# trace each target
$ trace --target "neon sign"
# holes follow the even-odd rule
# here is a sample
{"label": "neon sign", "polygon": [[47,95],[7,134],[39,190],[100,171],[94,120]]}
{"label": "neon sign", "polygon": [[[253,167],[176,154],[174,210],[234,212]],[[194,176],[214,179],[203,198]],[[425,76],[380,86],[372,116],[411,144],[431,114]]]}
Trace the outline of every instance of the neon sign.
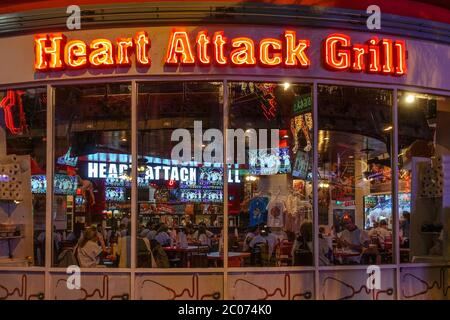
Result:
{"label": "neon sign", "polygon": [[[170,35],[163,64],[175,66],[182,65],[252,67],[256,66],[306,69],[310,67],[311,60],[308,54],[312,42],[308,39],[300,38],[295,31],[287,30],[277,38],[263,38],[258,41],[249,37],[243,36],[231,38],[226,37],[224,31],[220,31],[210,34],[205,30],[200,30],[195,37],[183,29],[174,29]],[[35,57],[35,71],[52,71],[68,69],[130,67],[133,61],[139,66],[151,67],[151,58],[149,52],[151,45],[151,41],[146,31],[138,31],[134,37],[119,38],[115,41],[101,38],[93,40],[89,43],[76,39],[68,41],[63,33],[47,34],[39,34],[34,37]],[[350,36],[338,32],[327,36],[322,43],[322,63],[328,69],[334,71],[347,71],[372,73],[401,76],[407,73],[407,53],[405,41],[372,37],[364,43],[353,43]]]}
{"label": "neon sign", "polygon": [[[17,135],[22,134],[27,127],[26,118],[23,106],[22,95],[26,93],[23,91],[8,90],[4,98],[0,102],[0,108],[4,110],[5,125],[9,130],[11,134]],[[17,128],[14,122],[14,118],[13,109],[16,105],[19,110],[19,120],[20,122]]]}
{"label": "neon sign", "polygon": [[[185,183],[201,183],[202,185],[211,184],[223,184],[223,169],[214,171],[213,168],[210,168],[211,173],[207,172],[206,168],[189,167],[164,165],[156,165],[146,165],[142,176],[138,177],[138,182],[149,185],[149,181],[161,180],[168,181],[179,181]],[[87,178],[109,179],[112,182],[122,179],[127,179],[127,173],[131,167],[131,165],[123,163],[89,162],[87,164]],[[229,169],[228,172],[228,182],[233,183],[240,183],[239,170]],[[199,169],[201,174],[199,179]]]}
{"label": "neon sign", "polygon": [[344,34],[336,34],[330,35],[325,39],[323,47],[324,51],[324,63],[327,68],[334,71],[338,71],[349,70],[355,72],[360,72],[364,71],[371,73],[390,74],[400,76],[406,74],[406,45],[404,41],[394,41],[384,38],[380,40],[374,36],[368,40],[366,44],[351,44],[351,38]]}

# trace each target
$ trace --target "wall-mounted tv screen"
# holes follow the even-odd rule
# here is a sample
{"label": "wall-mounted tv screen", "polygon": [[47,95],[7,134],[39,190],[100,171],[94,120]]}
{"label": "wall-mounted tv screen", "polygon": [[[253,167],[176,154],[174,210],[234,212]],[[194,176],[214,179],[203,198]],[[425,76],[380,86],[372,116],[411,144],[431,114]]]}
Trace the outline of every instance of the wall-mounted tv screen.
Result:
{"label": "wall-mounted tv screen", "polygon": [[249,150],[249,173],[253,175],[271,175],[276,174],[291,173],[291,168],[289,152],[289,148],[272,148],[270,149],[263,149]]}
{"label": "wall-mounted tv screen", "polygon": [[[374,227],[374,223],[384,219],[388,222],[388,228],[392,229],[392,194],[375,194],[373,195],[368,195],[363,197],[364,203],[364,229],[370,229]],[[411,193],[399,193],[399,215],[401,216],[403,212],[411,212]]]}

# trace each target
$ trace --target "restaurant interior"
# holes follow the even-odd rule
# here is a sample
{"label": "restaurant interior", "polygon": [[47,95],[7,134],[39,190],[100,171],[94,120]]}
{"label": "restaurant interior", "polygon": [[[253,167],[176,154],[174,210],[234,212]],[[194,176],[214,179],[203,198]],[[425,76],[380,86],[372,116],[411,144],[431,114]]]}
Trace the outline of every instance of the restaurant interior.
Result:
{"label": "restaurant interior", "polygon": [[[411,103],[406,92],[399,97],[398,160],[398,200],[393,202],[392,146],[394,137],[392,114],[393,97],[391,90],[325,85],[318,85],[318,120],[314,122],[311,85],[286,83],[232,82],[225,89],[222,82],[144,82],[138,84],[137,129],[136,200],[132,196],[133,174],[131,124],[131,83],[64,86],[55,88],[53,213],[53,265],[62,266],[89,229],[95,230],[98,236],[95,240],[102,248],[95,267],[130,267],[132,253],[136,255],[138,268],[192,268],[223,267],[224,247],[228,247],[228,267],[245,267],[311,266],[316,258],[321,265],[393,263],[393,230],[397,219],[399,226],[400,258],[402,262],[418,262],[439,253],[438,242],[443,230],[439,205],[429,214],[420,208],[432,205],[439,194],[418,197],[416,192],[433,192],[432,188],[413,190],[412,185],[420,185],[426,168],[414,165],[417,159],[438,159],[434,145],[449,146],[437,121],[437,113],[448,114],[448,100],[428,95],[418,95]],[[46,170],[46,90],[30,89],[23,92],[26,136],[3,130],[8,154],[29,155],[30,159],[30,195],[33,215],[32,258],[35,265],[44,265]],[[224,124],[230,129],[257,132],[258,143],[256,149],[248,137],[245,141],[245,163],[239,163],[236,158],[227,163],[198,161],[193,152],[189,161],[173,160],[172,152],[180,140],[172,138],[175,129],[186,129],[192,150],[211,151],[210,143],[202,134],[210,128],[223,132]],[[131,252],[131,219],[132,201],[136,201],[136,252]],[[226,146],[237,154],[241,146],[236,139]],[[201,122],[200,141],[194,131],[194,122]],[[317,173],[313,173],[315,144],[317,149]],[[272,132],[277,135],[277,145],[269,145]],[[391,216],[395,202],[398,206],[398,218]],[[316,145],[314,139],[313,122],[318,125]],[[313,221],[315,202],[318,210],[318,221]],[[223,103],[228,103],[228,117],[224,117]],[[314,180],[318,191],[315,200],[313,189]],[[267,129],[270,134],[262,135],[260,129]],[[314,243],[316,229],[319,243]]]}

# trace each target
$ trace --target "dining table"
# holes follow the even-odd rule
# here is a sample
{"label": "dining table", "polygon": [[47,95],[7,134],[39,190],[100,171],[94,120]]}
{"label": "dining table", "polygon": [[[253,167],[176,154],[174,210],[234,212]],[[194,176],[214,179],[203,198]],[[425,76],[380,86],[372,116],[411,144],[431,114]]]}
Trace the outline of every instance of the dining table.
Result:
{"label": "dining table", "polygon": [[[243,259],[249,257],[250,257],[251,253],[247,252],[228,252],[228,265],[231,267],[239,267],[243,265]],[[218,262],[224,260],[224,254],[217,251],[218,252],[212,252],[207,254],[208,259],[214,261],[214,266],[218,268]]]}
{"label": "dining table", "polygon": [[345,263],[347,259],[351,259],[352,258],[361,256],[361,253],[355,251],[349,250],[345,250],[335,249],[333,253],[334,256],[336,260],[338,260],[340,264],[341,264]]}
{"label": "dining table", "polygon": [[182,266],[185,267],[189,268],[191,264],[190,257],[191,257],[193,253],[207,252],[209,250],[209,246],[205,245],[189,245],[184,247],[178,246],[164,246],[163,249],[166,252],[171,253],[175,252],[180,254]]}

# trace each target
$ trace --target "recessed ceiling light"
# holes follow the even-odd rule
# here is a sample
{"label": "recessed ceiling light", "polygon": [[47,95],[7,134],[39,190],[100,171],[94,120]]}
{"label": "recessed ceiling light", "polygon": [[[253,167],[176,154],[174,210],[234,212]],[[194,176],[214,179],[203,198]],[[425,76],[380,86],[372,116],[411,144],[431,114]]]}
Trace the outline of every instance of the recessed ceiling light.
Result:
{"label": "recessed ceiling light", "polygon": [[414,102],[415,100],[415,95],[413,94],[407,94],[405,98],[405,102],[410,104]]}

